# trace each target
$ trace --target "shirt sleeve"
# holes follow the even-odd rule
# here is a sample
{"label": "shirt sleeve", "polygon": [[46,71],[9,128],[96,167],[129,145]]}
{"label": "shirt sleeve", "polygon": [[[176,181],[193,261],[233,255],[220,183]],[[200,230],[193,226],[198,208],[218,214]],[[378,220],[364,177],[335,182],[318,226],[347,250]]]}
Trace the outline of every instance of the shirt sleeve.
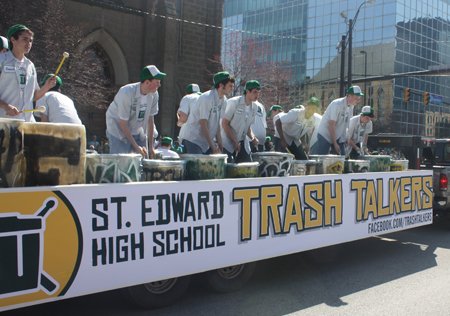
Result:
{"label": "shirt sleeve", "polygon": [[237,102],[234,102],[237,100],[229,99],[228,100],[226,104],[226,108],[224,113],[223,118],[229,120],[227,121],[231,121],[233,119],[236,108]]}
{"label": "shirt sleeve", "polygon": [[[159,110],[159,95],[157,91],[156,93],[152,95],[151,103],[151,107],[149,115],[152,116],[154,116],[158,114]],[[149,95],[147,95],[147,98],[149,98]]]}
{"label": "shirt sleeve", "polygon": [[337,121],[338,119],[340,107],[338,103],[332,102],[329,107],[330,109],[330,113],[329,111],[330,116],[330,120]]}
{"label": "shirt sleeve", "polygon": [[45,95],[37,101],[36,102],[36,108],[43,106],[45,107],[45,110],[42,112],[41,113],[46,115],[49,116],[49,108],[46,101],[47,101],[47,96]]}
{"label": "shirt sleeve", "polygon": [[178,112],[182,112],[186,114],[187,115],[189,115],[189,107],[190,101],[188,97],[186,96],[184,97],[183,97],[180,103],[180,105],[178,111]]}
{"label": "shirt sleeve", "polygon": [[352,138],[355,128],[356,124],[357,126],[357,121],[359,116],[355,116],[351,119],[350,120],[348,132],[349,137]]}

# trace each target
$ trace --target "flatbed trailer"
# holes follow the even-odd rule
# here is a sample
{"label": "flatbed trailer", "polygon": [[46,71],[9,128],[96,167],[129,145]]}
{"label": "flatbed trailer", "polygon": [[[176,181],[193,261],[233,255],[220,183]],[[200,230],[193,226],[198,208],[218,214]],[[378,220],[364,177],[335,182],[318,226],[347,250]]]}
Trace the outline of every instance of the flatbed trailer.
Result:
{"label": "flatbed trailer", "polygon": [[403,230],[429,224],[433,221],[432,170],[409,170],[409,171],[237,179],[166,182],[148,182],[14,188],[0,190],[0,311],[12,309],[114,289],[123,288],[126,296],[142,307],[153,308],[171,304],[182,296],[188,285],[190,276],[201,273],[211,288],[220,292],[227,292],[240,289],[249,278],[257,261]]}

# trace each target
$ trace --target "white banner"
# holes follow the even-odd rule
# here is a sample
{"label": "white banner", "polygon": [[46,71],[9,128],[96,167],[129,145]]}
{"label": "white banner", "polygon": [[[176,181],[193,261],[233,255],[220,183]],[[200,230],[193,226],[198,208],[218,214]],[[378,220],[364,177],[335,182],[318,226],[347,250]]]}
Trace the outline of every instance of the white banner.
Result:
{"label": "white banner", "polygon": [[406,171],[401,172],[268,178],[236,179],[172,182],[148,182],[101,185],[82,185],[9,189],[1,189],[0,238],[0,311],[23,306],[206,271],[213,269],[274,257],[416,227],[432,223],[432,171]]}

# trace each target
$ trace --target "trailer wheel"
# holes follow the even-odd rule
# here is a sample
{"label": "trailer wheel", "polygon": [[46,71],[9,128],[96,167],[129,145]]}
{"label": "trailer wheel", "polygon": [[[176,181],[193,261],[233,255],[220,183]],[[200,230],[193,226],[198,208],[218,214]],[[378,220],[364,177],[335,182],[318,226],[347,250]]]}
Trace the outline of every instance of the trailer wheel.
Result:
{"label": "trailer wheel", "polygon": [[190,275],[186,276],[175,278],[148,283],[126,288],[124,290],[124,295],[134,303],[146,309],[155,309],[171,305],[181,299],[187,288],[191,279]]}
{"label": "trailer wheel", "polygon": [[224,293],[232,292],[241,289],[248,280],[249,280],[253,273],[257,262],[253,262],[239,265],[231,266],[219,269],[209,271],[204,273],[204,277],[206,285],[211,289],[217,292]]}

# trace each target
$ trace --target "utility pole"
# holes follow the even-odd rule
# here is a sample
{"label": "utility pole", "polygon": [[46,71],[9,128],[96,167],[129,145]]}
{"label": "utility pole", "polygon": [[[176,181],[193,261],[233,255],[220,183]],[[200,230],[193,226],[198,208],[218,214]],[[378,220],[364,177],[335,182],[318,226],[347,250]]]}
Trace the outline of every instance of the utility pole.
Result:
{"label": "utility pole", "polygon": [[340,78],[339,97],[341,98],[345,96],[345,91],[344,87],[345,81],[345,45],[346,36],[345,35],[342,36],[341,45],[341,61]]}

